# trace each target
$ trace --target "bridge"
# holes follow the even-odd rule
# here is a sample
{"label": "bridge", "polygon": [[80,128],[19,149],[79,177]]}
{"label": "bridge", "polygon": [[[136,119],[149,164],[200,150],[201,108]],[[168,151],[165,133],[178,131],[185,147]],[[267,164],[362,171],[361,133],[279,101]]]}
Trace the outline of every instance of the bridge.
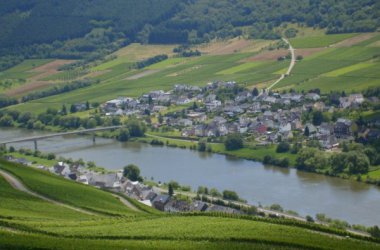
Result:
{"label": "bridge", "polygon": [[[78,130],[74,131],[58,133],[44,135],[31,137],[14,139],[6,141],[0,142],[0,145],[3,145],[5,148],[7,144],[9,144],[18,143],[32,141],[34,142],[34,147],[37,152],[38,148],[37,141],[49,138],[63,136],[67,135],[82,134],[89,133],[93,133],[101,131],[118,129],[124,126],[108,126],[110,127],[105,127],[89,129]],[[95,136],[94,134],[93,140],[95,141]]]}

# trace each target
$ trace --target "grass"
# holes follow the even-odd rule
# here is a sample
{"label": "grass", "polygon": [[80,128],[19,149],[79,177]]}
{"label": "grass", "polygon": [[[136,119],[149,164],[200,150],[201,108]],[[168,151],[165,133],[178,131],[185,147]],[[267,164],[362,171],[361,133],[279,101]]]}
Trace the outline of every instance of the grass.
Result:
{"label": "grass", "polygon": [[[375,57],[380,55],[380,48],[358,44],[354,46],[346,48],[329,48],[304,59],[296,64],[294,69],[290,76],[281,81],[275,88],[280,89],[286,89],[293,88],[300,91],[318,88],[325,93],[332,91],[345,89],[346,92],[356,91],[361,91],[370,87],[379,86],[380,80],[380,73],[378,69],[380,65]],[[312,40],[312,37],[307,38]]]}
{"label": "grass", "polygon": [[[141,78],[132,80],[126,79],[145,70],[137,70],[130,68],[136,61],[159,54],[167,54],[172,55],[173,46],[149,45],[132,44],[116,52],[117,58],[91,68],[89,76],[101,81],[98,85],[32,101],[27,104],[16,105],[9,108],[24,112],[31,111],[36,114],[44,112],[47,106],[60,109],[63,104],[69,105],[80,102],[88,101],[101,103],[119,96],[137,97],[152,90],[162,89],[166,91],[172,89],[174,85],[179,83],[199,86],[203,86],[208,82],[218,80],[234,80],[246,87],[258,86],[264,88],[288,68],[289,61],[255,62],[243,63],[241,61],[261,52],[241,52],[224,55],[204,55],[192,58],[170,58],[162,62],[149,66],[148,69],[159,69],[159,71]],[[285,89],[294,88],[298,90],[308,90],[319,87],[324,93],[344,87],[347,92],[363,90],[371,86],[379,86],[380,78],[378,69],[379,64],[373,57],[380,54],[380,47],[372,47],[367,45],[377,41],[376,35],[368,44],[359,43],[354,46],[346,48],[331,47],[305,58],[297,63],[291,75],[276,85],[275,89]],[[332,44],[354,36],[358,34],[321,35],[317,32],[309,31],[308,35],[290,40],[296,47],[305,48]],[[51,77],[64,77],[55,75]]]}
{"label": "grass", "polygon": [[40,193],[52,199],[75,206],[100,212],[121,215],[126,215],[134,213],[113,196],[109,194],[90,186],[84,185],[58,177],[45,171],[36,170],[29,167],[24,167],[19,165],[6,162],[3,160],[0,161],[0,168],[10,172],[19,178],[32,190],[38,193]]}
{"label": "grass", "polygon": [[326,47],[344,40],[353,37],[357,35],[358,34],[336,34],[332,35],[326,35],[310,36],[290,39],[290,42],[294,48],[313,48]]}
{"label": "grass", "polygon": [[0,73],[0,80],[9,79],[25,79],[38,73],[33,72],[28,72],[30,71],[34,68],[41,66],[48,63],[52,61],[51,59],[28,59],[30,60],[26,60],[19,64],[5,71],[1,72]]}
{"label": "grass", "polygon": [[251,62],[247,63],[244,63],[230,68],[219,72],[217,72],[217,74],[226,75],[238,73],[242,71],[250,70],[254,68],[263,64],[265,63],[263,62]]}
{"label": "grass", "polygon": [[353,71],[354,71],[367,68],[375,65],[372,63],[365,62],[361,62],[361,63],[356,64],[345,67],[329,72],[325,74],[324,75],[324,76],[331,77],[337,77],[343,75],[344,75]]}
{"label": "grass", "polygon": [[42,165],[48,167],[54,166],[57,161],[55,160],[51,160],[45,159],[38,157],[33,157],[35,156],[21,154],[17,152],[13,152],[11,153],[7,153],[7,155],[11,155],[12,156],[15,158],[23,158],[29,161],[30,162],[32,162],[32,165],[35,166]]}
{"label": "grass", "polygon": [[92,217],[85,214],[80,214],[70,209],[53,204],[32,196],[23,192],[13,189],[5,180],[1,175],[0,177],[0,193],[1,201],[0,212],[1,216],[7,217],[11,217],[21,219],[27,217],[31,220],[36,221],[44,221],[77,220],[88,219]]}

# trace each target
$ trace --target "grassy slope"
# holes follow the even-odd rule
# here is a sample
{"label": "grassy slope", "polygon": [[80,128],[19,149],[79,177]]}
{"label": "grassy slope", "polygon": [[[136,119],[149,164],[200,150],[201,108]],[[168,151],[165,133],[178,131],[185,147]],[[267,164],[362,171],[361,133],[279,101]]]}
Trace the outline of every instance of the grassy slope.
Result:
{"label": "grassy slope", "polygon": [[[316,88],[320,88],[322,92],[329,92],[335,90],[340,91],[344,89],[347,92],[362,90],[372,86],[380,86],[380,74],[378,70],[380,66],[380,61],[375,57],[380,55],[380,47],[369,46],[367,45],[380,40],[380,35],[375,37],[349,47],[333,47],[327,48],[320,52],[304,59],[300,62],[297,62],[292,74],[277,85],[276,88],[281,89],[294,88],[298,90],[308,90]],[[296,48],[313,47],[322,47],[324,42],[333,43],[343,40],[344,35],[335,35],[331,38],[325,35],[325,41],[319,37],[310,37],[295,39],[293,45]]]}
{"label": "grassy slope", "polygon": [[[70,104],[84,101],[101,102],[120,96],[129,96],[136,97],[151,90],[163,89],[168,90],[172,88],[174,84],[182,83],[196,85],[205,85],[208,81],[219,80],[235,80],[246,86],[256,85],[262,88],[275,79],[286,69],[289,63],[288,61],[280,62],[274,60],[243,63],[243,60],[261,52],[255,51],[245,53],[243,48],[241,52],[224,55],[205,55],[193,58],[172,58],[140,70],[130,69],[134,62],[159,54],[167,54],[172,55],[173,46],[151,45],[143,45],[133,44],[116,52],[117,58],[93,67],[87,76],[99,79],[101,83],[91,87],[33,101],[12,107],[20,111],[31,111],[38,113],[45,111],[47,104],[52,107],[60,108],[63,103]],[[380,47],[372,45],[380,40],[380,34],[350,47],[335,47],[333,44],[357,35],[353,34],[325,35],[316,33],[291,39],[295,48],[323,47],[330,46],[322,51],[307,57],[296,65],[291,76],[287,77],[276,86],[277,89],[284,89],[294,88],[298,90],[307,90],[319,87],[324,93],[333,90],[359,91],[371,86],[379,86],[380,74],[378,70],[380,63],[374,56],[380,54]],[[142,73],[148,70],[157,70],[156,73],[132,80],[126,78]],[[78,73],[69,73],[64,74],[60,73],[52,78],[72,77]]]}
{"label": "grassy slope", "polygon": [[30,168],[7,163],[2,160],[0,162],[0,168],[9,171],[19,178],[32,190],[38,193],[40,193],[54,200],[60,201],[75,206],[96,211],[121,215],[128,215],[134,213],[114,197],[109,194],[95,188],[64,179],[44,171],[35,170]]}
{"label": "grassy slope", "polygon": [[[329,236],[299,227],[282,225],[267,221],[259,221],[235,218],[207,216],[177,216],[136,214],[130,217],[86,216],[46,202],[12,189],[4,180],[0,178],[1,200],[0,207],[1,215],[10,217],[0,217],[0,246],[10,249],[16,249],[16,247],[67,249],[139,249],[143,248],[158,249],[240,249],[300,249],[304,248],[333,249],[373,249],[379,245],[367,242]],[[72,183],[51,175],[42,175],[39,171],[2,163],[2,167],[17,173],[28,186],[35,186],[37,182],[44,185],[43,189],[33,188],[44,194],[53,192],[44,189],[53,190],[66,181],[66,192],[70,193]],[[92,194],[93,200],[84,199],[82,206],[87,207],[98,206],[94,200],[105,199],[97,194]],[[78,193],[89,194],[88,186],[78,185],[76,189]],[[60,193],[59,200],[67,200],[64,194]],[[33,177],[38,176],[38,181]],[[20,231],[29,231],[25,233]]]}

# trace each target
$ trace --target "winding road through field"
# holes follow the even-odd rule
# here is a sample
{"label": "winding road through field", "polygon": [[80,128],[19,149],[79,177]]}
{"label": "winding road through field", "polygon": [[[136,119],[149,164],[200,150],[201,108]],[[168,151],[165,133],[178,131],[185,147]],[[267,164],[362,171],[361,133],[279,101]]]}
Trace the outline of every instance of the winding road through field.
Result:
{"label": "winding road through field", "polygon": [[11,174],[0,169],[0,175],[4,177],[7,182],[15,189],[24,192],[28,194],[46,201],[54,204],[57,205],[79,212],[91,215],[98,215],[94,213],[80,208],[75,207],[56,201],[44,196],[34,192],[27,188],[21,181]]}
{"label": "winding road through field", "polygon": [[291,53],[291,61],[286,73],[281,75],[279,79],[277,80],[266,89],[267,92],[273,88],[275,86],[287,76],[289,76],[292,71],[294,67],[296,62],[295,51],[295,50],[287,39],[283,38],[282,39],[283,41],[288,44],[290,53]]}

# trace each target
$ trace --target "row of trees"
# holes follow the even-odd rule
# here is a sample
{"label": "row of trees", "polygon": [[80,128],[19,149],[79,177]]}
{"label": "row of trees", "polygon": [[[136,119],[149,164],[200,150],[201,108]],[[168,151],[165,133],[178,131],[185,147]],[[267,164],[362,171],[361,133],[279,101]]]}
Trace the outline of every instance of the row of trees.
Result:
{"label": "row of trees", "polygon": [[328,173],[334,175],[342,173],[346,173],[351,175],[360,174],[364,174],[368,173],[370,164],[369,157],[365,153],[358,150],[348,152],[336,153],[329,155],[315,148],[305,148],[301,149],[296,160],[296,165],[297,169],[312,172],[321,172]]}

